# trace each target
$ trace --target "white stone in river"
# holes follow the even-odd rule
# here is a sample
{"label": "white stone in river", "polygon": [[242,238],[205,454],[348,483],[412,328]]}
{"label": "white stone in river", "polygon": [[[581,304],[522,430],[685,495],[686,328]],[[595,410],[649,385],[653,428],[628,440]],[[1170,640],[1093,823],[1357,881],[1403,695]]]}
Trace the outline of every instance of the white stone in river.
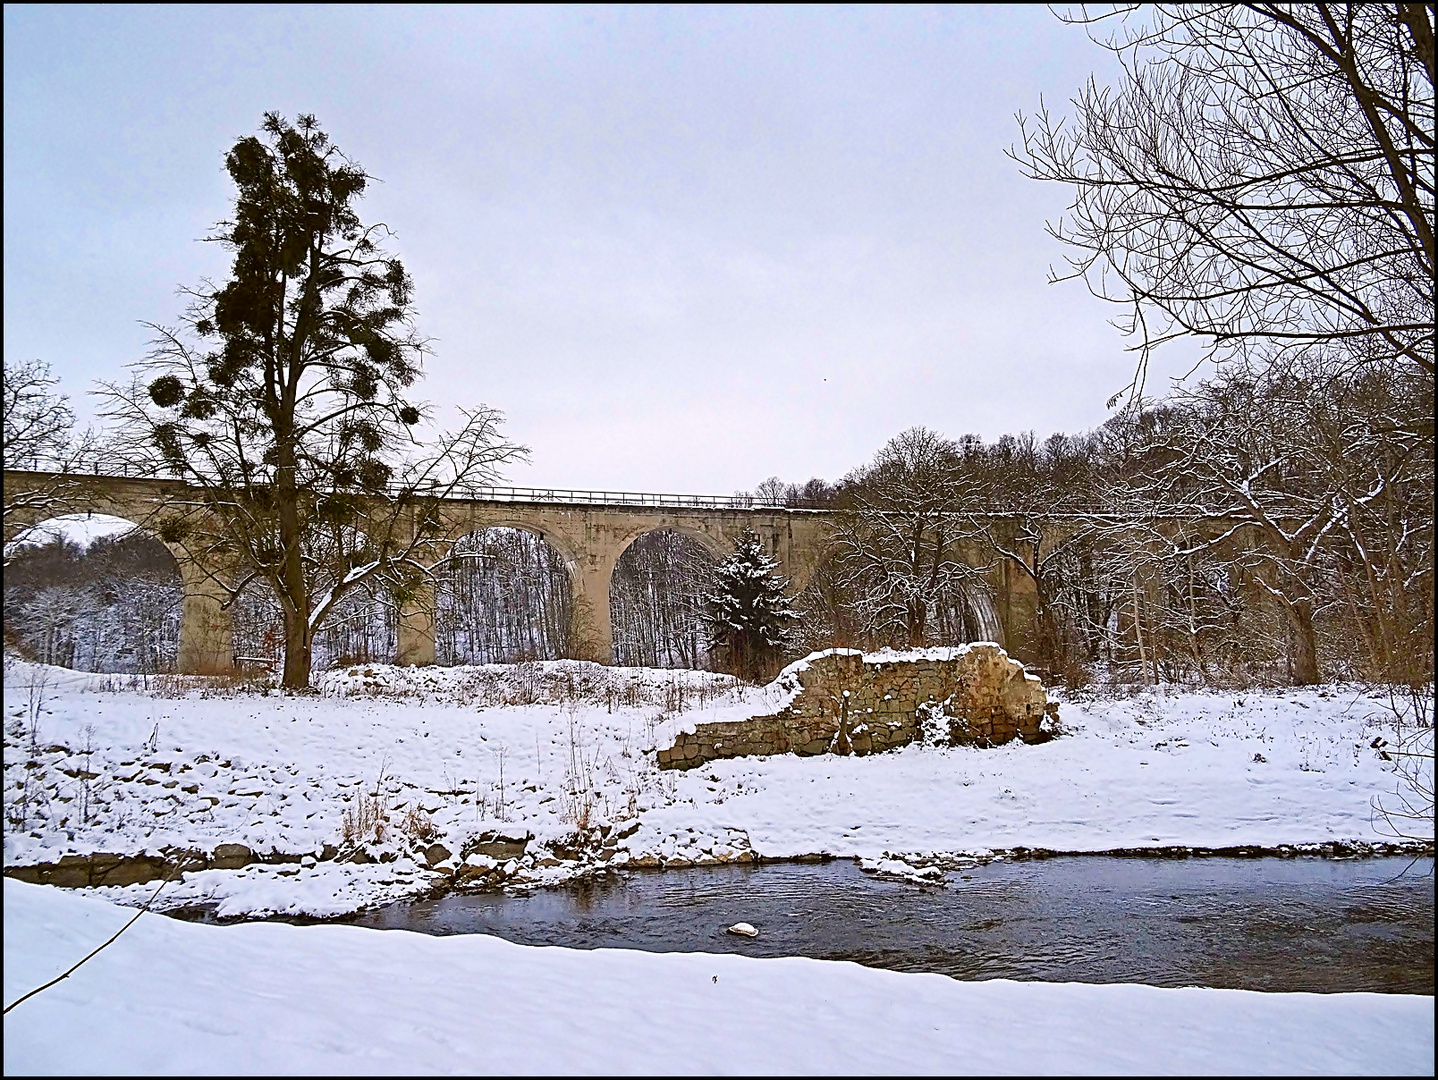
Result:
{"label": "white stone in river", "polygon": [[759,933],[758,929],[746,922],[739,922],[727,928],[728,933],[749,937],[757,937]]}

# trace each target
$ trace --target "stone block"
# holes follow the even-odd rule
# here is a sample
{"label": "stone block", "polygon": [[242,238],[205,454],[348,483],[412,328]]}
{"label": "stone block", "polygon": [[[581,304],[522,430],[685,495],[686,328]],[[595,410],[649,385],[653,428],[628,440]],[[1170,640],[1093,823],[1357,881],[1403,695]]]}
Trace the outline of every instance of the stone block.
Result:
{"label": "stone block", "polygon": [[122,886],[145,883],[160,878],[170,866],[164,858],[141,856],[124,858],[114,855],[97,854],[91,858],[91,885]]}
{"label": "stone block", "polygon": [[222,844],[217,845],[209,864],[211,869],[239,869],[254,861],[253,853],[247,846],[236,844]]}
{"label": "stone block", "polygon": [[[673,746],[657,751],[658,767],[688,769],[716,758],[790,752],[806,756],[827,752],[871,753],[903,746],[921,736],[917,707],[924,703],[941,706],[950,717],[950,741],[994,745],[1019,737],[1031,742],[1040,739],[1039,720],[1051,710],[1041,684],[994,644],[980,643],[947,654],[899,661],[834,650],[813,655],[796,675],[801,692],[784,711],[743,721],[700,726],[696,732],[679,736]],[[840,736],[841,718],[847,726]]]}
{"label": "stone block", "polygon": [[489,832],[480,836],[476,842],[468,846],[468,853],[478,854],[501,862],[522,857],[531,837],[527,834],[520,836]]}

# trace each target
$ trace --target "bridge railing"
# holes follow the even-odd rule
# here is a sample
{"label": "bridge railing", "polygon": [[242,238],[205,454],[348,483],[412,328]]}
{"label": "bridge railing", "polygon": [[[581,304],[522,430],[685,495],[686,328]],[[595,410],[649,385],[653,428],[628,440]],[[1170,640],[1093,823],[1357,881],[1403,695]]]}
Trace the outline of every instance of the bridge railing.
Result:
{"label": "bridge railing", "polygon": [[818,509],[822,507],[805,503],[776,503],[741,494],[721,496],[580,489],[476,485],[458,487],[447,497],[480,501],[523,502],[668,508],[734,509]]}
{"label": "bridge railing", "polygon": [[[487,485],[463,485],[445,491],[445,497],[451,499],[499,502],[531,502],[555,504],[592,505],[667,508],[784,510],[819,510],[827,508],[803,499],[777,503],[741,493],[725,496],[558,488]],[[70,474],[95,479],[153,479],[153,471],[122,462],[108,461],[101,465],[82,461]],[[444,485],[434,484],[434,490],[440,490]]]}
{"label": "bridge railing", "polygon": [[[462,500],[627,507],[833,512],[835,507],[806,500],[772,502],[742,492],[726,496],[488,485],[466,485],[443,491],[443,485],[433,485],[446,499]],[[1153,519],[1221,518],[1238,522],[1251,516],[1243,506],[1195,506],[1149,511],[1137,508],[1119,509],[1096,505],[1086,508],[1041,512],[1041,517],[1120,524]],[[122,462],[109,462],[86,469],[87,461],[69,470],[69,475],[97,479],[154,479],[153,471]],[[949,516],[958,519],[977,515],[991,518],[1024,517],[1022,511],[989,506],[951,512]],[[1302,520],[1312,510],[1296,504],[1290,508],[1271,502],[1266,511],[1278,520]],[[53,475],[39,467],[33,471]]]}

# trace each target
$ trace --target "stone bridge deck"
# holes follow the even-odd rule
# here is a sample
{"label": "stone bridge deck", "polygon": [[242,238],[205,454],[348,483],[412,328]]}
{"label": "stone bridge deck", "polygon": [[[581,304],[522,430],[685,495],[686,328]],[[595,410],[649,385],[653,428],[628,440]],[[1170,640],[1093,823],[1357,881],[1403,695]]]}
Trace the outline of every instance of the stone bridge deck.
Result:
{"label": "stone bridge deck", "polygon": [[[492,527],[518,528],[540,536],[557,552],[568,569],[577,621],[575,650],[579,658],[611,663],[614,656],[609,585],[618,558],[631,543],[650,531],[672,529],[699,540],[717,559],[729,553],[745,527],[756,531],[797,594],[807,585],[829,542],[828,513],[818,509],[756,505],[744,496],[703,496],[540,488],[478,487],[439,502],[447,540],[453,542],[473,532]],[[225,570],[199,563],[177,544],[167,544],[178,564],[184,587],[178,667],[186,673],[222,673],[233,667],[229,611],[223,606]],[[198,500],[200,492],[179,481],[108,475],[76,476],[77,487],[66,503],[64,513],[104,513],[147,526],[166,505]],[[1034,593],[1026,575],[977,548],[964,554],[975,565],[988,565],[994,612],[1007,646],[1020,659],[1032,654],[1037,614]],[[432,591],[400,615],[396,663],[426,664],[435,662],[434,605]],[[27,490],[39,490],[55,479],[48,473],[5,470],[4,487],[7,508]],[[55,513],[21,508],[5,518],[6,541]]]}

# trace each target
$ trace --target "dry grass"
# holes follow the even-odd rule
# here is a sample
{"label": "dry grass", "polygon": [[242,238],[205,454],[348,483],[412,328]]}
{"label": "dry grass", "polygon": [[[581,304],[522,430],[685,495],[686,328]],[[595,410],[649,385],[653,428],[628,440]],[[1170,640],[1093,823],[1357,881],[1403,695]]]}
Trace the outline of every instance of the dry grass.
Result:
{"label": "dry grass", "polygon": [[430,815],[419,806],[409,806],[400,822],[399,829],[401,836],[413,846],[427,845],[434,842],[439,834]]}
{"label": "dry grass", "polygon": [[362,791],[345,809],[342,816],[341,834],[343,848],[354,848],[371,844],[383,845],[388,838],[390,813],[386,798],[378,790],[372,795]]}

